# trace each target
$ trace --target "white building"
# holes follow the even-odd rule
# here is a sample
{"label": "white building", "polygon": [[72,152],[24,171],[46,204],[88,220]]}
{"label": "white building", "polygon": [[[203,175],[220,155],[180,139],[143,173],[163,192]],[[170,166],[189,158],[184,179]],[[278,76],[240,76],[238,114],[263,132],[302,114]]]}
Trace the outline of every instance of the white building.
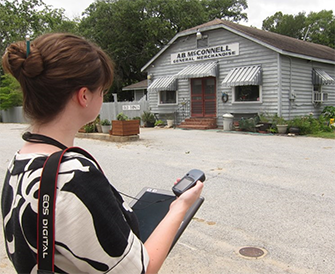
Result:
{"label": "white building", "polygon": [[237,120],[241,117],[248,117],[264,112],[281,116],[286,119],[311,113],[318,116],[326,105],[335,105],[335,50],[325,46],[311,43],[285,36],[233,23],[225,20],[216,19],[209,22],[178,33],[169,43],[141,69],[148,74],[148,98],[150,110],[159,115],[175,113],[179,124],[185,117],[203,118],[205,117],[214,118],[221,127],[223,123],[222,114],[231,113]]}

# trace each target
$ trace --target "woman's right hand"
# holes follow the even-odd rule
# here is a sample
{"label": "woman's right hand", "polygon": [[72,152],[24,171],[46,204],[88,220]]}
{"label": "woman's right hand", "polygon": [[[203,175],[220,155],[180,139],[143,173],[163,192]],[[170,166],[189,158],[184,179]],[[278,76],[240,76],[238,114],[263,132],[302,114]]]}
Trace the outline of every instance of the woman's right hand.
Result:
{"label": "woman's right hand", "polygon": [[176,207],[181,206],[186,208],[186,210],[188,210],[200,196],[203,188],[203,184],[201,181],[197,181],[196,185],[183,193],[171,204],[170,209],[173,210],[175,206]]}

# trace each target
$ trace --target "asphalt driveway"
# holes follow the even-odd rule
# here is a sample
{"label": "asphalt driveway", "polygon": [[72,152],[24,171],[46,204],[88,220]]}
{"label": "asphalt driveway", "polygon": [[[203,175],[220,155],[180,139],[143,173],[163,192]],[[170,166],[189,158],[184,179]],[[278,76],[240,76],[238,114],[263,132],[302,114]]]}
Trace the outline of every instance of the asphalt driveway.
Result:
{"label": "asphalt driveway", "polygon": [[[294,273],[305,274],[316,273],[329,274],[334,273],[335,265],[335,140],[331,140],[315,138],[235,133],[218,130],[203,131],[172,129],[141,129],[139,142],[117,143],[87,139],[76,139],[76,144],[85,148],[95,156],[116,188],[131,195],[136,195],[145,185],[169,190],[176,178],[193,168],[203,169],[207,177],[203,193],[205,202],[168,257],[160,273],[164,274],[173,273],[218,273],[247,274]],[[1,150],[0,181],[1,187],[6,168],[13,154],[24,142],[19,138],[26,126],[18,124],[0,124],[0,146]],[[0,235],[0,273],[14,273],[10,264],[6,258],[2,235]],[[265,252],[263,256],[255,259],[241,256],[239,250],[244,247],[257,247]]]}

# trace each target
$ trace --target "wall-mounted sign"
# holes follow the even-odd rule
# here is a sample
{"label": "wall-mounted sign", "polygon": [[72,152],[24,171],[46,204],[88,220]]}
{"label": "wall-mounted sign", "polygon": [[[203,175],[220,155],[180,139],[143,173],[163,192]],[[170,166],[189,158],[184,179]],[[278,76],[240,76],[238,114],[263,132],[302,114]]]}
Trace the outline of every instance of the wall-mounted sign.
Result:
{"label": "wall-mounted sign", "polygon": [[230,44],[224,45],[219,46],[206,48],[198,49],[171,54],[171,64],[176,64],[181,63],[198,61],[215,59],[217,58],[221,58],[235,56],[239,55],[239,43],[234,43]]}
{"label": "wall-mounted sign", "polygon": [[140,105],[123,105],[122,108],[122,110],[140,110]]}

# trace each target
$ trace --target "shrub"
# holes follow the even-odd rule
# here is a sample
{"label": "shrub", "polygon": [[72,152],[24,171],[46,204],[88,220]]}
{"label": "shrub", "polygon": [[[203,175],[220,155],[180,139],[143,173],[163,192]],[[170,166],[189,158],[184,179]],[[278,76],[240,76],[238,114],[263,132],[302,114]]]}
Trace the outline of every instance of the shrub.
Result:
{"label": "shrub", "polygon": [[328,132],[332,131],[331,130],[327,123],[327,119],[323,116],[321,115],[318,119],[314,119],[312,115],[305,115],[307,116],[296,117],[292,120],[289,121],[289,127],[297,127],[301,130],[299,134],[304,135],[311,134],[315,134],[323,131]]}
{"label": "shrub", "polygon": [[154,124],[156,120],[154,115],[150,112],[147,112],[145,110],[141,116],[143,122],[146,123],[150,123]]}
{"label": "shrub", "polygon": [[157,126],[164,126],[165,122],[164,124],[164,121],[161,120],[157,120],[154,125]]}
{"label": "shrub", "polygon": [[245,119],[244,120],[243,116],[239,122],[239,128],[242,130],[246,131],[255,132],[257,121],[258,123],[258,119],[253,118]]}
{"label": "shrub", "polygon": [[327,106],[323,109],[322,113],[322,117],[323,116],[327,119],[335,118],[335,106]]}

